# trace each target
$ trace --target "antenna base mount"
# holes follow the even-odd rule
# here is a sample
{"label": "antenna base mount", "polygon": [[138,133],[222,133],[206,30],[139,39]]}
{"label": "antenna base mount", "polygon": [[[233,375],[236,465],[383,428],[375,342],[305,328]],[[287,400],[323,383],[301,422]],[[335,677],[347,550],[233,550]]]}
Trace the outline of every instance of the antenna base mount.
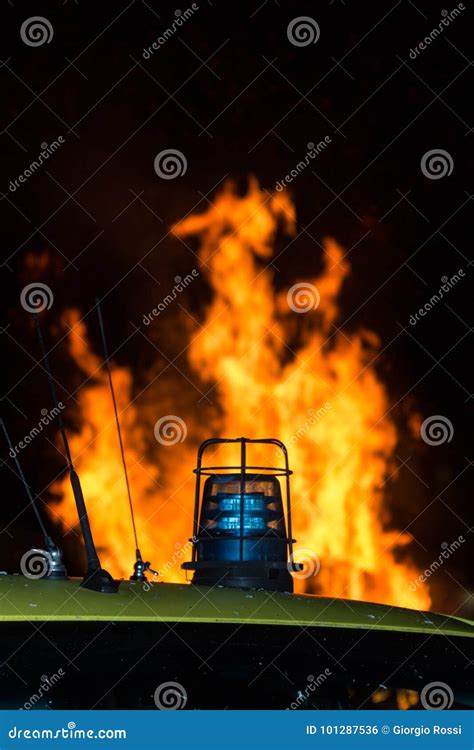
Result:
{"label": "antenna base mount", "polygon": [[47,576],[48,578],[56,580],[68,578],[66,569],[62,557],[62,550],[53,543],[51,539],[47,536],[48,546],[49,568]]}
{"label": "antenna base mount", "polygon": [[139,550],[137,548],[136,553],[136,561],[134,564],[134,571],[130,578],[131,581],[140,582],[145,582],[148,580],[146,576],[146,572],[149,571],[154,575],[152,576],[157,576],[158,572],[152,569],[149,561],[144,562],[142,558]]}
{"label": "antenna base mount", "polygon": [[101,568],[89,569],[80,585],[84,588],[101,593],[117,593],[118,589],[118,584],[112,577],[109,572]]}

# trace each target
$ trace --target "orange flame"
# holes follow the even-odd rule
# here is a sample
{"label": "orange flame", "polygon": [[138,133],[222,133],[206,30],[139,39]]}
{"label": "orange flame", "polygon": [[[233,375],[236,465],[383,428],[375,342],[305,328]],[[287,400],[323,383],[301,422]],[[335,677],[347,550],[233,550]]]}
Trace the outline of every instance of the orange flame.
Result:
{"label": "orange flame", "polygon": [[[409,586],[419,573],[399,550],[410,541],[409,535],[386,529],[383,488],[392,469],[392,459],[397,440],[396,428],[389,416],[390,399],[374,368],[378,339],[371,331],[348,334],[335,328],[339,295],[350,270],[341,247],[332,239],[324,240],[323,269],[318,277],[275,294],[272,264],[273,249],[278,231],[295,234],[295,209],[287,193],[266,193],[252,180],[244,197],[228,184],[206,212],[189,216],[172,228],[176,237],[198,236],[202,274],[206,274],[214,294],[202,324],[194,331],[188,351],[189,364],[218,402],[208,436],[278,437],[287,444],[292,468],[293,529],[303,556],[320,559],[311,576],[295,581],[296,588],[329,596],[369,600],[425,609],[431,605],[427,591]],[[183,414],[188,438],[171,446],[154,443],[155,460],[150,463],[149,436],[141,421],[157,420],[164,413],[149,415],[132,401],[132,380],[128,369],[116,367],[113,374],[120,411],[142,551],[151,557],[167,581],[184,580],[178,564],[189,557],[183,545],[192,528],[194,445],[204,436],[197,414]],[[83,324],[75,320],[69,338],[72,355],[85,373],[94,378],[79,394],[83,427],[71,442],[89,506],[96,538],[114,574],[128,576],[133,566],[133,545],[110,397],[104,375],[97,372],[100,362],[91,354]],[[67,526],[76,524],[73,498],[65,480],[58,485],[63,499],[55,508]],[[180,414],[178,398],[173,412]]]}

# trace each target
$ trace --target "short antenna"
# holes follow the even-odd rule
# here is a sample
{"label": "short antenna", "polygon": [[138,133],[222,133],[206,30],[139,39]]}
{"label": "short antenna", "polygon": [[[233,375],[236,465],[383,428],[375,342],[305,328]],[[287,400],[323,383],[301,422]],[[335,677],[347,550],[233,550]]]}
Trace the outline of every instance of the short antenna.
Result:
{"label": "short antenna", "polygon": [[66,570],[62,560],[62,551],[53,541],[47,532],[46,528],[40,514],[32,492],[23,472],[18,456],[13,446],[4,421],[0,417],[0,424],[9,448],[9,455],[13,458],[17,471],[22,483],[29,501],[30,505],[34,512],[43,536],[46,550],[39,550],[35,548],[30,552],[41,553],[47,562],[46,573],[44,577],[55,579],[63,579],[67,578]]}
{"label": "short antenna", "polygon": [[114,413],[125,480],[135,543],[135,550],[136,560],[134,564],[134,571],[129,580],[141,582],[148,581],[145,574],[148,569],[153,575],[157,575],[157,572],[152,570],[150,561],[144,562],[140,552],[133,505],[129,480],[123,443],[120,423],[111,370],[110,365],[108,348],[107,344],[103,319],[99,300],[96,298],[96,306],[104,353],[104,362],[107,374],[112,398]]}
{"label": "short antenna", "polygon": [[108,571],[101,567],[98,555],[95,547],[82,489],[79,477],[74,468],[68,440],[63,419],[60,410],[55,386],[38,315],[33,313],[36,331],[41,350],[53,403],[56,413],[56,421],[63,440],[70,480],[78,514],[87,558],[87,570],[84,578],[80,585],[85,588],[104,593],[114,593],[118,592],[118,586]]}

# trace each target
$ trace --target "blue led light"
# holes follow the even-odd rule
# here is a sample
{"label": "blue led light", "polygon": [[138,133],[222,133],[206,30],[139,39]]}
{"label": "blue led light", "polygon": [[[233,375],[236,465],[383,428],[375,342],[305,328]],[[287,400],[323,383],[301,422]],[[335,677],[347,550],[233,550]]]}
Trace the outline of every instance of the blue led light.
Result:
{"label": "blue led light", "polygon": [[[241,506],[241,500],[243,500],[243,533],[265,532],[267,528],[267,518],[265,517],[266,505],[265,500],[262,493],[244,494],[242,498],[240,494],[217,493],[218,513],[216,521],[215,532],[223,531],[240,533],[241,525],[241,518],[240,514]],[[229,515],[230,512],[239,515]]]}
{"label": "blue led light", "polygon": [[[227,495],[220,499],[221,492],[218,496],[220,510],[225,511],[240,511],[240,504],[241,498],[240,494],[232,495]],[[265,511],[265,502],[262,495],[259,496],[243,495],[244,507],[245,512],[254,511]]]}

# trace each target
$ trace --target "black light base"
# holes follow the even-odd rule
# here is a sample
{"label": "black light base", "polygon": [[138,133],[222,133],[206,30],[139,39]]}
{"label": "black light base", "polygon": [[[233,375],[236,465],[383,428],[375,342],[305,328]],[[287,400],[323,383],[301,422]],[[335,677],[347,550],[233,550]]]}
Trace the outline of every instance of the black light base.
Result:
{"label": "black light base", "polygon": [[101,593],[118,593],[118,583],[114,580],[109,572],[101,568],[97,568],[95,569],[89,569],[80,585],[84,588]]}
{"label": "black light base", "polygon": [[193,584],[213,587],[220,586],[244,589],[263,589],[267,591],[276,591],[294,593],[293,580],[287,564],[275,562],[271,563],[256,564],[255,561],[231,562],[222,561],[216,562],[203,561],[197,562],[182,563],[182,568],[194,571],[192,582]]}

